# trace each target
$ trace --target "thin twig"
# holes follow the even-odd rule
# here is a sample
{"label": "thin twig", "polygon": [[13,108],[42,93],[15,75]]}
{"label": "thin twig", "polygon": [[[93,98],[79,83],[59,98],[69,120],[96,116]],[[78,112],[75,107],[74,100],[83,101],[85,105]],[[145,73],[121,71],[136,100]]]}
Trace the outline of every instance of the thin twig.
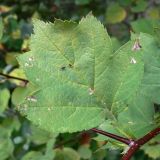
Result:
{"label": "thin twig", "polygon": [[22,81],[26,84],[30,81],[27,80],[22,78],[11,76],[6,74],[0,73],[0,76],[2,76],[6,78],[7,79],[13,79],[17,80]]}

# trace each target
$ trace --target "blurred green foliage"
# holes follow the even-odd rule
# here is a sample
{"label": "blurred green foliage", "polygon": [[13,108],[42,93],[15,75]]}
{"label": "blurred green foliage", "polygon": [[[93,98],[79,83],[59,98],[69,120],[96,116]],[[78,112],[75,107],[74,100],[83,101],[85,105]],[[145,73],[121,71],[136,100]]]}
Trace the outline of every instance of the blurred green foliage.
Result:
{"label": "blurred green foliage", "polygon": [[[130,36],[130,32],[143,32],[148,33],[157,37],[157,42],[160,43],[160,29],[155,27],[160,24],[160,0],[0,0],[0,13],[1,17],[0,22],[0,73],[3,73],[18,77],[25,78],[17,63],[16,58],[17,55],[22,54],[29,50],[29,44],[30,36],[33,31],[32,23],[32,19],[35,18],[41,19],[47,21],[54,21],[54,18],[69,19],[78,21],[80,19],[91,11],[106,27],[113,40],[115,45],[115,49],[128,40]],[[14,89],[18,86],[25,86],[22,82],[17,81],[0,76],[0,154],[0,160],[37,160],[41,159],[50,160],[77,160],[81,159],[98,160],[116,160],[120,159],[120,151],[114,150],[109,151],[103,148],[104,142],[98,142],[91,139],[96,136],[91,132],[68,134],[53,135],[34,126],[17,112],[14,105],[11,101],[11,96]],[[150,142],[150,148],[144,146],[144,151],[140,151],[135,154],[133,160],[140,160],[160,159],[159,144],[159,139]]]}

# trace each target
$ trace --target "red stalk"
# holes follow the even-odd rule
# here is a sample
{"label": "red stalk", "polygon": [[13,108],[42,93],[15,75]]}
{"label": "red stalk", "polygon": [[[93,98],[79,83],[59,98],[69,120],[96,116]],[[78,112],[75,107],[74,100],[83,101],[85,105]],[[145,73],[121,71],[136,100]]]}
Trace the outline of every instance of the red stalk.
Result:
{"label": "red stalk", "polygon": [[147,134],[140,138],[136,140],[124,138],[114,134],[106,132],[107,131],[98,130],[100,129],[92,128],[94,129],[90,129],[95,132],[103,135],[116,140],[123,143],[129,145],[127,146],[131,146],[130,147],[127,152],[123,155],[122,160],[130,160],[130,159],[137,150],[143,145],[153,138],[159,134],[160,134],[160,128],[157,128],[153,130]]}

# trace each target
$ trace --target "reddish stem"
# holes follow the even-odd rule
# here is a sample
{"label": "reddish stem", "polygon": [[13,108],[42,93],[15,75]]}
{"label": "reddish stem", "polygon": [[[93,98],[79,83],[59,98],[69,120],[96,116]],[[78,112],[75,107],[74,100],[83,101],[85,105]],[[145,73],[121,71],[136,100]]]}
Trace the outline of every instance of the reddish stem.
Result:
{"label": "reddish stem", "polygon": [[131,146],[130,144],[130,147],[127,152],[123,155],[122,160],[130,160],[130,159],[133,155],[140,147],[136,142],[133,142]]}
{"label": "reddish stem", "polygon": [[129,139],[122,137],[119,136],[114,134],[110,133],[94,128],[92,129],[91,130],[95,132],[103,135],[116,140],[125,144],[129,145],[130,147],[127,152],[123,155],[122,160],[130,160],[130,159],[137,150],[143,145],[153,138],[159,134],[160,134],[160,128],[157,128],[153,130],[141,138],[140,138],[137,140]]}
{"label": "reddish stem", "polygon": [[153,138],[159,134],[160,134],[160,128],[157,128],[153,130],[141,138],[135,141],[134,142],[130,147],[126,154],[124,154],[124,157],[123,155],[122,160],[129,160],[138,149],[143,145]]}
{"label": "reddish stem", "polygon": [[91,130],[95,132],[103,135],[116,140],[125,144],[129,145],[133,142],[135,142],[131,139],[125,138],[111,133],[104,131],[94,128],[92,129]]}
{"label": "reddish stem", "polygon": [[153,138],[159,134],[160,134],[160,128],[157,128],[153,130],[147,134],[143,137],[137,140],[137,141],[139,145],[143,145]]}

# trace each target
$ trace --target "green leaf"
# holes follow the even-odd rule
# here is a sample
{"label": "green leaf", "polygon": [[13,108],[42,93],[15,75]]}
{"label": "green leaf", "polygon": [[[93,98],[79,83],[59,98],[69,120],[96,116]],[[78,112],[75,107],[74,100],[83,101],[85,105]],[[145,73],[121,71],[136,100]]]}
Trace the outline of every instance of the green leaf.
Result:
{"label": "green leaf", "polygon": [[6,130],[7,128],[10,133],[13,131],[18,131],[20,129],[21,125],[19,119],[16,117],[12,117],[4,119],[3,123],[2,123],[4,127],[5,125]]}
{"label": "green leaf", "polygon": [[160,104],[160,80],[159,82],[160,76],[160,49],[157,44],[155,38],[147,34],[142,34],[144,33],[140,34],[140,42],[142,46],[144,52],[145,70],[143,79],[141,89],[141,93],[146,96],[150,98],[154,103],[156,103]]}
{"label": "green leaf", "polygon": [[92,155],[92,152],[90,148],[88,148],[90,147],[86,145],[82,145],[78,148],[78,152],[81,158],[84,159],[90,159]]}
{"label": "green leaf", "polygon": [[155,115],[154,107],[153,103],[146,97],[142,96],[144,95],[139,94],[128,107],[125,111],[119,114],[118,119],[118,126],[119,124],[118,130],[121,131],[121,130],[131,137],[141,138],[143,135],[147,133],[151,130],[155,128],[156,128],[156,124],[154,122],[154,113]]}
{"label": "green leaf", "polygon": [[[106,156],[106,154],[108,154],[106,151],[105,149],[99,149],[101,150],[96,150],[98,151],[94,152],[94,155],[93,155],[96,160],[104,160],[104,159]],[[107,157],[111,157],[112,160],[113,156],[113,153],[112,156],[109,156],[107,155]]]}
{"label": "green leaf", "polygon": [[137,91],[139,90],[141,81],[143,77],[144,68],[144,64],[142,59],[143,53],[141,50],[138,50],[134,51],[133,48],[137,42],[135,41],[130,41],[117,50],[114,54],[112,58],[114,58],[110,62],[105,72],[106,78],[101,79],[99,82],[105,86],[105,90],[103,92],[104,94],[100,96],[103,96],[104,104],[105,102],[112,112],[113,114],[118,113],[124,109],[131,103],[133,98],[137,95]]}
{"label": "green leaf", "polygon": [[9,65],[17,66],[18,64],[18,63],[15,56],[19,54],[15,52],[10,52],[6,54],[5,59],[6,63]]}
{"label": "green leaf", "polygon": [[8,102],[10,97],[10,93],[8,89],[4,88],[2,89],[0,86],[0,113],[2,113],[8,106]]}
{"label": "green leaf", "polygon": [[17,106],[22,103],[25,99],[27,97],[31,95],[35,92],[38,91],[38,88],[32,84],[31,83],[26,86],[28,87],[19,87],[15,88],[15,89],[12,94],[12,102],[15,106],[19,107]]}
{"label": "green leaf", "polygon": [[118,23],[124,20],[127,14],[124,8],[122,7],[117,3],[109,5],[108,9],[107,7],[106,16],[106,22],[114,24],[114,23]]}
{"label": "green leaf", "polygon": [[118,0],[118,4],[119,3],[124,6],[130,6],[132,4],[132,0],[124,0],[126,1],[122,0]]}
{"label": "green leaf", "polygon": [[146,11],[145,10],[147,7],[148,3],[144,0],[137,0],[139,1],[135,1],[135,5],[131,7],[131,11],[133,12],[137,12],[135,13],[140,12]]}
{"label": "green leaf", "polygon": [[[141,45],[142,49],[141,49],[144,54],[144,72],[142,80],[139,85],[140,86],[136,93],[133,97],[131,101],[123,112],[119,113],[118,116],[117,120],[113,121],[108,120],[101,125],[100,124],[100,128],[109,132],[126,137],[131,138],[139,138],[150,131],[151,130],[157,127],[158,125],[155,121],[154,117],[155,113],[154,108],[154,103],[160,103],[159,98],[160,96],[159,91],[160,84],[159,86],[160,72],[159,73],[160,65],[160,49],[157,44],[155,38],[150,35],[143,33],[141,33],[139,37],[139,44]],[[100,140],[104,140],[107,138],[103,136],[100,136],[96,139]],[[132,35],[133,37],[137,35]]]}
{"label": "green leaf", "polygon": [[147,33],[153,35],[155,35],[155,31],[154,29],[160,26],[160,22],[158,20],[146,19],[138,19],[138,20],[131,22],[131,25],[134,32],[138,33],[142,32]]}
{"label": "green leaf", "polygon": [[160,158],[160,153],[158,152],[159,150],[160,144],[159,143],[160,139],[160,135],[157,136],[149,141],[148,144],[144,145],[142,148],[147,155],[151,158],[156,159]]}
{"label": "green leaf", "polygon": [[48,132],[37,127],[38,126],[31,125],[30,130],[31,128],[31,135],[29,136],[29,140],[33,142],[38,145],[39,145],[43,144],[47,142],[53,137],[54,137],[54,134],[52,134]]}
{"label": "green leaf", "polygon": [[[14,69],[13,71],[11,71],[9,75],[14,77],[18,77],[24,79],[26,79],[25,75],[23,71],[24,70],[22,70],[18,68]],[[18,80],[14,79],[10,79],[10,82],[17,84],[15,85],[24,86],[25,85],[23,81]]]}
{"label": "green leaf", "polygon": [[115,51],[121,47],[121,43],[120,42],[117,38],[113,37],[111,38],[112,42],[113,50]]}
{"label": "green leaf", "polygon": [[160,151],[159,153],[160,144],[158,144],[156,145],[151,146],[153,145],[150,146],[146,146],[144,149],[145,153],[151,158],[155,159],[160,158]]}
{"label": "green leaf", "polygon": [[76,151],[71,148],[65,148],[61,149],[57,149],[55,150],[56,154],[56,155],[54,159],[55,160],[80,160],[80,156],[79,155]]}
{"label": "green leaf", "polygon": [[160,8],[158,7],[153,7],[155,8],[151,8],[148,12],[148,14],[149,18],[154,19],[155,19],[159,20],[160,18]]}
{"label": "green leaf", "polygon": [[[111,41],[104,28],[93,16],[89,15],[81,21],[77,28],[77,24],[70,22],[63,22],[59,20],[56,20],[55,24],[45,24],[40,21],[36,21],[34,30],[36,35],[32,36],[31,45],[31,52],[19,57],[19,61],[25,72],[28,79],[36,85],[41,86],[41,90],[34,95],[37,101],[36,103],[25,101],[24,103],[30,106],[27,110],[28,119],[32,120],[34,123],[39,125],[44,128],[53,132],[59,132],[76,131],[93,127],[101,123],[104,119],[104,107],[100,105],[100,101],[94,94],[90,96],[96,80],[95,76],[99,75],[106,67],[103,65],[108,62],[109,56],[112,52]],[[48,40],[47,46],[40,43]],[[99,57],[99,50],[103,47],[103,51]],[[103,62],[99,65],[98,61],[102,61]],[[104,86],[100,85],[98,89]],[[97,33],[94,37],[94,33]],[[37,40],[41,38],[41,41]],[[48,65],[46,67],[46,61]],[[103,58],[105,55],[106,59]],[[92,27],[92,30],[89,28]],[[40,27],[44,26],[44,28]],[[102,34],[102,36],[98,35]],[[57,123],[53,122],[57,121]]]}
{"label": "green leaf", "polygon": [[[149,132],[157,126],[154,121],[154,115],[155,113],[153,104],[148,98],[143,96],[143,95],[140,94],[132,100],[134,101],[129,105],[127,109],[118,115],[118,117],[116,121],[110,121],[108,120],[99,126],[100,128],[101,129],[114,134],[124,137],[135,139],[139,138],[143,136]],[[94,139],[98,141],[103,141],[107,140],[111,143],[105,145],[104,148],[111,148],[115,149],[120,148],[124,148],[127,146],[114,140],[106,137],[107,136],[97,135],[99,136]]]}
{"label": "green leaf", "polygon": [[3,30],[4,26],[3,25],[2,18],[0,16],[0,41],[3,35]]}
{"label": "green leaf", "polygon": [[[32,125],[31,130],[32,134],[36,134],[37,132],[37,135],[33,135],[33,137],[31,138],[35,138],[35,140],[33,139],[29,138],[30,140],[34,140],[31,142],[36,142],[37,145],[38,143],[38,145],[46,143],[46,149],[44,154],[41,153],[43,152],[31,151],[26,154],[25,155],[22,159],[23,160],[45,160],[43,159],[48,160],[53,160],[53,159],[55,156],[55,151],[53,149],[57,134],[51,135],[51,134]],[[43,132],[45,133],[42,133]],[[43,136],[45,137],[42,137]]]}
{"label": "green leaf", "polygon": [[[43,156],[41,152],[33,151],[31,151],[27,153],[22,159],[23,160],[43,160]],[[47,160],[47,159],[46,158],[46,160]]]}
{"label": "green leaf", "polygon": [[75,0],[76,5],[85,5],[89,4],[92,0]]}
{"label": "green leaf", "polygon": [[47,142],[45,156],[44,154],[44,159],[50,160],[54,160],[53,159],[55,156],[56,155],[54,150],[53,149],[56,139],[57,134],[55,134],[52,139],[51,139]]}
{"label": "green leaf", "polygon": [[[111,40],[103,26],[100,22],[90,14],[86,18],[82,18],[79,24],[66,21],[56,20],[54,24],[50,23],[45,23],[37,20],[34,25],[34,30],[35,34],[31,37],[31,51],[18,57],[19,62],[26,75],[27,79],[40,89],[36,92],[33,92],[20,100],[19,107],[20,111],[27,116],[27,118],[37,125],[51,132],[73,132],[91,128],[97,126],[103,122],[106,116],[108,118],[113,118],[120,112],[129,105],[138,90],[143,75],[144,67],[142,59],[143,53],[139,50],[135,51],[133,48],[135,41],[128,42],[114,53],[112,47]],[[45,44],[45,46],[43,42],[49,42]]]}
{"label": "green leaf", "polygon": [[155,28],[155,33],[156,35],[155,34],[157,42],[160,48],[160,25],[159,27]]}
{"label": "green leaf", "polygon": [[1,133],[0,134],[0,154],[1,160],[6,160],[6,158],[7,158],[12,155],[12,154],[14,147],[12,142],[10,138],[10,132],[9,130],[2,126],[0,126]]}

